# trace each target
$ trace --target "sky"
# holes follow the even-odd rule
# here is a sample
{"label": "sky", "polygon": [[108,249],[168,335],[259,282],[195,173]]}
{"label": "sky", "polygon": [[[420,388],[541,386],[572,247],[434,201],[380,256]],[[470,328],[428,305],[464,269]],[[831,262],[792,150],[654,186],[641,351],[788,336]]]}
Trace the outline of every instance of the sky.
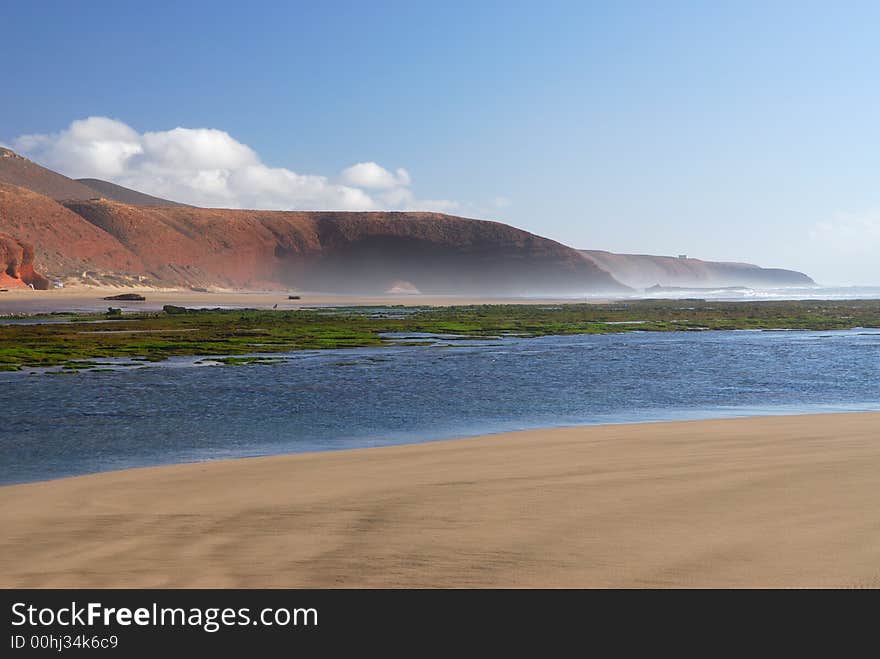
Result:
{"label": "sky", "polygon": [[70,176],[102,178],[194,204],[229,207],[433,210],[502,221],[578,248],[734,260],[802,270],[824,284],[880,284],[880,3],[872,2],[478,2],[131,2],[33,2],[5,5],[0,53],[0,142]]}

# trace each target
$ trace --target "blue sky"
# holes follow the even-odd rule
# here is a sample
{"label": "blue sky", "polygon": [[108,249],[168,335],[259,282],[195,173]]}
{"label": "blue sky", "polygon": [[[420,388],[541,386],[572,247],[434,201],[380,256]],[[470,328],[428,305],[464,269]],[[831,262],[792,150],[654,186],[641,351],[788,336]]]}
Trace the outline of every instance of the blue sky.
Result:
{"label": "blue sky", "polygon": [[[5,7],[0,62],[4,101],[0,106],[0,141],[16,146],[21,135],[57,136],[74,121],[94,116],[118,119],[139,135],[181,127],[219,129],[256,153],[261,165],[324,177],[333,185],[346,183],[345,170],[356,163],[377,163],[391,173],[405,168],[406,180],[391,190],[405,191],[407,203],[505,221],[577,247],[751,261],[767,265],[799,268],[828,283],[880,283],[880,60],[880,3],[769,3],[507,2],[135,3],[18,2]],[[28,155],[86,174],[46,148]],[[392,198],[372,195],[373,204]]]}

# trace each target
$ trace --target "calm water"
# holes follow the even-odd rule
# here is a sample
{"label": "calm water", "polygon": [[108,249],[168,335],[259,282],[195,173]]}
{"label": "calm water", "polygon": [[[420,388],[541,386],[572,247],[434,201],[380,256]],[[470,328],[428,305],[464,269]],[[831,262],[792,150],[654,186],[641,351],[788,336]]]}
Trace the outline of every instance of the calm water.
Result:
{"label": "calm water", "polygon": [[0,483],[22,482],[135,466],[268,454],[372,446],[545,426],[702,418],[724,416],[880,409],[880,331],[857,330],[842,332],[745,332],[659,333],[446,342],[424,347],[395,347],[300,353],[279,364],[238,367],[194,366],[191,358],[143,368],[67,375],[0,373]]}

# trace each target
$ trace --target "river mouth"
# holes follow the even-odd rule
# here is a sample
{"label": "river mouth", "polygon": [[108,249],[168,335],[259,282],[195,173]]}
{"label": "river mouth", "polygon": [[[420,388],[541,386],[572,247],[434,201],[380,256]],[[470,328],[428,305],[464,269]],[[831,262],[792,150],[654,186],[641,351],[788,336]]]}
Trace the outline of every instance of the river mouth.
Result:
{"label": "river mouth", "polygon": [[408,443],[540,427],[880,409],[880,331],[856,330],[841,331],[757,332],[727,331],[524,337],[509,336],[464,339],[456,335],[413,335],[389,337],[395,344],[373,347],[235,356],[236,364],[223,364],[224,357],[174,357],[162,362],[110,360],[95,369],[69,376],[0,372],[0,386],[4,390],[0,447],[3,483],[34,481],[114,469],[192,461]]}

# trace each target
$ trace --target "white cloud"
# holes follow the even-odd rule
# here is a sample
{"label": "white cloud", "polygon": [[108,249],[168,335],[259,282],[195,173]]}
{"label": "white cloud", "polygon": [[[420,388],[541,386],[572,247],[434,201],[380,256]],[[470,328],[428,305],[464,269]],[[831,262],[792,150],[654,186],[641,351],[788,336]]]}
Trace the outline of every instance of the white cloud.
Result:
{"label": "white cloud", "polygon": [[358,163],[343,170],[338,179],[298,173],[285,168],[270,167],[263,163],[257,153],[222,130],[201,128],[195,129],[178,127],[171,130],[140,133],[121,121],[104,117],[90,117],[72,122],[69,127],[57,133],[23,135],[13,140],[13,148],[43,165],[75,178],[100,178],[150,194],[200,206],[265,209],[349,210],[416,210],[453,211],[459,204],[446,200],[420,200],[412,191],[410,174],[402,168],[391,171],[374,162]]}
{"label": "white cloud", "polygon": [[401,168],[392,173],[374,162],[361,162],[343,170],[341,180],[345,183],[353,186],[371,189],[383,190],[410,186],[410,177],[407,171]]}
{"label": "white cloud", "polygon": [[164,166],[171,166],[188,170],[212,170],[221,169],[233,171],[242,167],[258,165],[260,161],[256,153],[249,147],[237,141],[224,131],[213,129],[187,129],[179,127],[168,131],[144,133],[142,137],[145,152],[151,160]]}
{"label": "white cloud", "polygon": [[111,178],[122,174],[129,159],[143,152],[140,135],[123,123],[101,116],[72,122],[68,129],[56,134],[41,134],[23,135],[14,140],[14,146],[19,151],[39,158],[42,163],[51,168],[63,169],[65,173],[73,177]]}

